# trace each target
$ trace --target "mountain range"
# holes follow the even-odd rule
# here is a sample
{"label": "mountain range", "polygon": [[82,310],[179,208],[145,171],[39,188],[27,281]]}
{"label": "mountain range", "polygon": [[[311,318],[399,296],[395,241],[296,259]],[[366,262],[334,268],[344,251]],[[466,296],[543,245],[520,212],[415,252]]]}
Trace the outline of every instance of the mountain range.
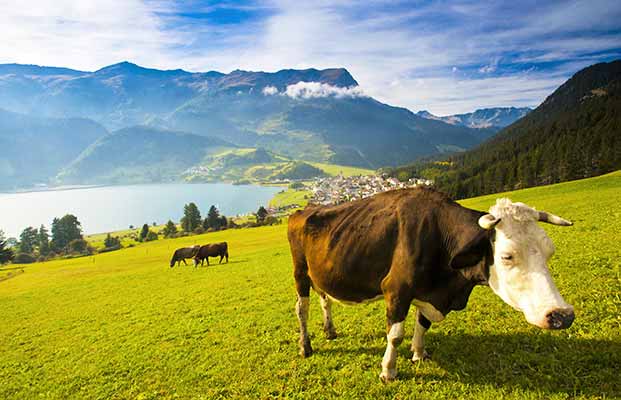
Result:
{"label": "mountain range", "polygon": [[454,125],[458,125],[478,129],[487,129],[496,132],[509,125],[528,114],[532,109],[528,107],[517,108],[515,107],[499,107],[491,108],[479,109],[471,113],[459,114],[444,116],[436,116],[425,110],[415,113],[424,118],[442,121]]}
{"label": "mountain range", "polygon": [[433,161],[419,162],[390,171],[393,175],[402,177],[421,176],[434,179],[439,188],[457,198],[462,198],[590,177],[621,169],[621,59],[612,62],[595,64],[578,72],[556,90],[537,108],[472,150]]}
{"label": "mountain range", "polygon": [[[272,73],[235,70],[230,73],[148,69],[126,61],[91,72],[60,68],[13,64],[0,65],[0,109],[6,110],[0,117],[9,120],[21,119],[25,126],[50,120],[55,132],[29,131],[29,141],[46,143],[54,137],[65,138],[66,142],[53,142],[53,148],[62,148],[63,155],[52,162],[31,163],[31,168],[17,173],[21,165],[16,152],[0,156],[0,168],[5,171],[0,185],[26,185],[53,178],[58,182],[93,182],[114,178],[118,181],[141,179],[175,179],[189,163],[200,163],[216,142],[226,147],[262,148],[292,160],[302,160],[373,168],[408,163],[420,157],[468,149],[493,134],[493,130],[422,117],[406,109],[384,104],[364,94],[349,72],[341,68],[328,69],[284,70]],[[122,150],[128,147],[139,153],[142,146],[148,146],[148,161],[157,171],[150,175],[136,169],[135,159],[142,155]],[[82,121],[82,125],[71,128],[71,135],[55,128],[59,121]],[[171,149],[187,149],[197,145],[196,151],[173,155],[166,148],[164,137],[176,143]],[[25,136],[13,129],[0,132],[0,137]],[[216,141],[198,143],[195,136],[210,138]],[[104,172],[107,166],[115,166],[116,172]],[[135,139],[129,147],[126,141],[133,135]],[[38,153],[39,160],[47,157],[47,153]],[[158,163],[165,164],[166,168],[154,167]],[[146,157],[139,168],[146,168]]]}

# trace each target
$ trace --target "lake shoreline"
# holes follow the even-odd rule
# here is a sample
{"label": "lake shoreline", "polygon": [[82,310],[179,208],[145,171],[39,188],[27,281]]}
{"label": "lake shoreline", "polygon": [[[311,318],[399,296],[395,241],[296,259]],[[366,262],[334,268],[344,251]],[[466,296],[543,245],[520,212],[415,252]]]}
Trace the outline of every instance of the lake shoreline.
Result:
{"label": "lake shoreline", "polygon": [[258,182],[239,184],[233,182],[226,181],[198,182],[174,181],[172,182],[155,182],[135,183],[103,184],[81,185],[72,185],[50,186],[25,188],[21,189],[7,190],[0,189],[0,195],[5,195],[31,193],[57,191],[62,191],[86,189],[96,188],[111,187],[141,186],[175,184],[192,185],[211,184],[229,184],[235,186],[249,186],[272,187],[285,187],[289,184],[282,183]]}
{"label": "lake shoreline", "polygon": [[191,202],[196,203],[204,218],[212,204],[216,206],[223,215],[232,216],[256,211],[260,205],[267,206],[276,193],[282,190],[282,186],[251,185],[234,185],[230,183],[172,183],[160,184],[147,183],[131,185],[109,185],[69,187],[8,193],[0,193],[0,228],[9,236],[17,237],[22,230],[29,226],[37,227],[43,224],[49,228],[53,218],[59,218],[66,214],[74,214],[81,223],[85,236],[101,232],[110,232],[127,229],[130,225],[141,226],[145,223],[151,225],[155,222],[161,224],[168,220],[179,221],[183,215],[183,206]]}

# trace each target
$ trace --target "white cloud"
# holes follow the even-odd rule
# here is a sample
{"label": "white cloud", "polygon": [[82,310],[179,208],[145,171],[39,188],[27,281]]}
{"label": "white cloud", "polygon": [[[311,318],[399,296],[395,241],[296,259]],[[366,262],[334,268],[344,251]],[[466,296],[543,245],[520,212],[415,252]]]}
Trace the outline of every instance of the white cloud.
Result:
{"label": "white cloud", "polygon": [[135,0],[83,1],[61,0],[41,0],[30,3],[19,0],[0,0],[0,24],[3,38],[0,42],[0,62],[12,62],[59,66],[88,70],[93,70],[119,61],[126,60],[151,66],[163,66],[171,64],[170,49],[183,44],[190,38],[182,31],[170,36],[164,29],[163,22],[155,12],[167,10],[165,5],[152,3],[148,4]]}
{"label": "white cloud", "polygon": [[274,95],[278,93],[278,89],[276,87],[272,86],[267,86],[263,88],[262,93],[265,95]]}
{"label": "white cloud", "polygon": [[[144,66],[169,69],[182,68],[192,71],[216,70],[226,72],[236,69],[274,71],[287,68],[315,68],[346,67],[365,89],[365,93],[381,101],[415,110],[427,109],[436,114],[469,112],[481,106],[510,105],[537,105],[556,87],[580,68],[601,60],[603,52],[620,47],[621,3],[606,0],[572,1],[559,3],[523,4],[516,8],[498,3],[479,4],[467,1],[444,3],[414,2],[398,9],[399,3],[386,8],[377,7],[382,1],[365,2],[329,1],[304,2],[283,0],[266,0],[256,5],[271,10],[261,16],[238,24],[214,25],[207,20],[188,18],[176,14],[185,2],[118,0],[101,2],[70,0],[41,0],[27,7],[22,0],[0,0],[0,23],[3,39],[0,43],[0,61],[50,65],[92,70],[123,60],[128,60]],[[519,71],[519,63],[534,63],[553,60],[557,66],[543,73],[536,71],[526,74]],[[309,96],[327,92],[306,88],[298,93]],[[508,70],[505,65],[514,62],[518,67]],[[503,64],[493,63],[502,57]],[[450,24],[456,19],[462,22]]]}
{"label": "white cloud", "polygon": [[283,94],[292,98],[299,98],[306,99],[328,97],[334,97],[338,98],[349,97],[363,97],[365,96],[362,90],[359,86],[345,87],[339,87],[330,85],[325,83],[315,82],[301,82],[303,81],[288,86]]}

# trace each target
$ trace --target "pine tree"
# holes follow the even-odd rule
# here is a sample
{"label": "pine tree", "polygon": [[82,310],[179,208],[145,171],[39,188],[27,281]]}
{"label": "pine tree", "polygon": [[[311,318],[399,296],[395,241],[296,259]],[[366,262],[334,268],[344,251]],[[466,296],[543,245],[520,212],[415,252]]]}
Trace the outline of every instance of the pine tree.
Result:
{"label": "pine tree", "polygon": [[212,228],[213,229],[219,229],[221,223],[220,219],[220,215],[218,210],[213,204],[209,209],[207,217],[204,222],[203,227],[206,229]]}
{"label": "pine tree", "polygon": [[51,248],[57,252],[61,252],[64,251],[68,244],[73,241],[78,239],[82,239],[81,225],[77,218],[74,215],[68,214],[59,219],[55,217],[52,223],[52,235]]}
{"label": "pine tree", "polygon": [[13,250],[9,247],[8,248],[7,242],[4,236],[4,232],[0,230],[0,265],[1,265],[13,260],[14,256]]}
{"label": "pine tree", "polygon": [[268,214],[267,210],[262,206],[260,206],[256,214],[256,219],[258,224],[262,224],[265,220]]}
{"label": "pine tree", "polygon": [[144,241],[147,236],[149,232],[149,226],[148,224],[144,224],[142,227],[140,234],[139,232],[139,237],[140,241]]}
{"label": "pine tree", "polygon": [[185,232],[191,232],[195,229],[201,225],[202,219],[198,208],[195,203],[191,202],[191,203],[184,205],[184,215],[181,220],[181,224],[182,228]]}
{"label": "pine tree", "polygon": [[19,246],[20,252],[30,254],[34,253],[35,247],[37,245],[38,233],[36,229],[32,227],[26,227],[20,235],[20,241]]}
{"label": "pine tree", "polygon": [[38,232],[37,237],[38,246],[39,250],[39,254],[42,256],[45,256],[49,254],[50,249],[49,238],[49,234],[47,230],[44,225],[41,225]]}
{"label": "pine tree", "polygon": [[166,239],[167,238],[174,236],[177,232],[177,228],[173,221],[169,220],[166,224],[162,231],[162,233]]}

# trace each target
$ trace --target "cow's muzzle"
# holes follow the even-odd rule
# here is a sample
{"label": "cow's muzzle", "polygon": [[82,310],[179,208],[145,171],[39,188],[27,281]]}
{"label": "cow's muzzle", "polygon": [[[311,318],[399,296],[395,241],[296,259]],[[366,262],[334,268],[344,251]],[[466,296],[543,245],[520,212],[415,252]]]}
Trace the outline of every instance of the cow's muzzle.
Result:
{"label": "cow's muzzle", "polygon": [[568,308],[564,309],[556,309],[550,312],[546,315],[547,327],[549,329],[564,329],[569,328],[572,324],[575,318],[575,316],[573,308]]}

